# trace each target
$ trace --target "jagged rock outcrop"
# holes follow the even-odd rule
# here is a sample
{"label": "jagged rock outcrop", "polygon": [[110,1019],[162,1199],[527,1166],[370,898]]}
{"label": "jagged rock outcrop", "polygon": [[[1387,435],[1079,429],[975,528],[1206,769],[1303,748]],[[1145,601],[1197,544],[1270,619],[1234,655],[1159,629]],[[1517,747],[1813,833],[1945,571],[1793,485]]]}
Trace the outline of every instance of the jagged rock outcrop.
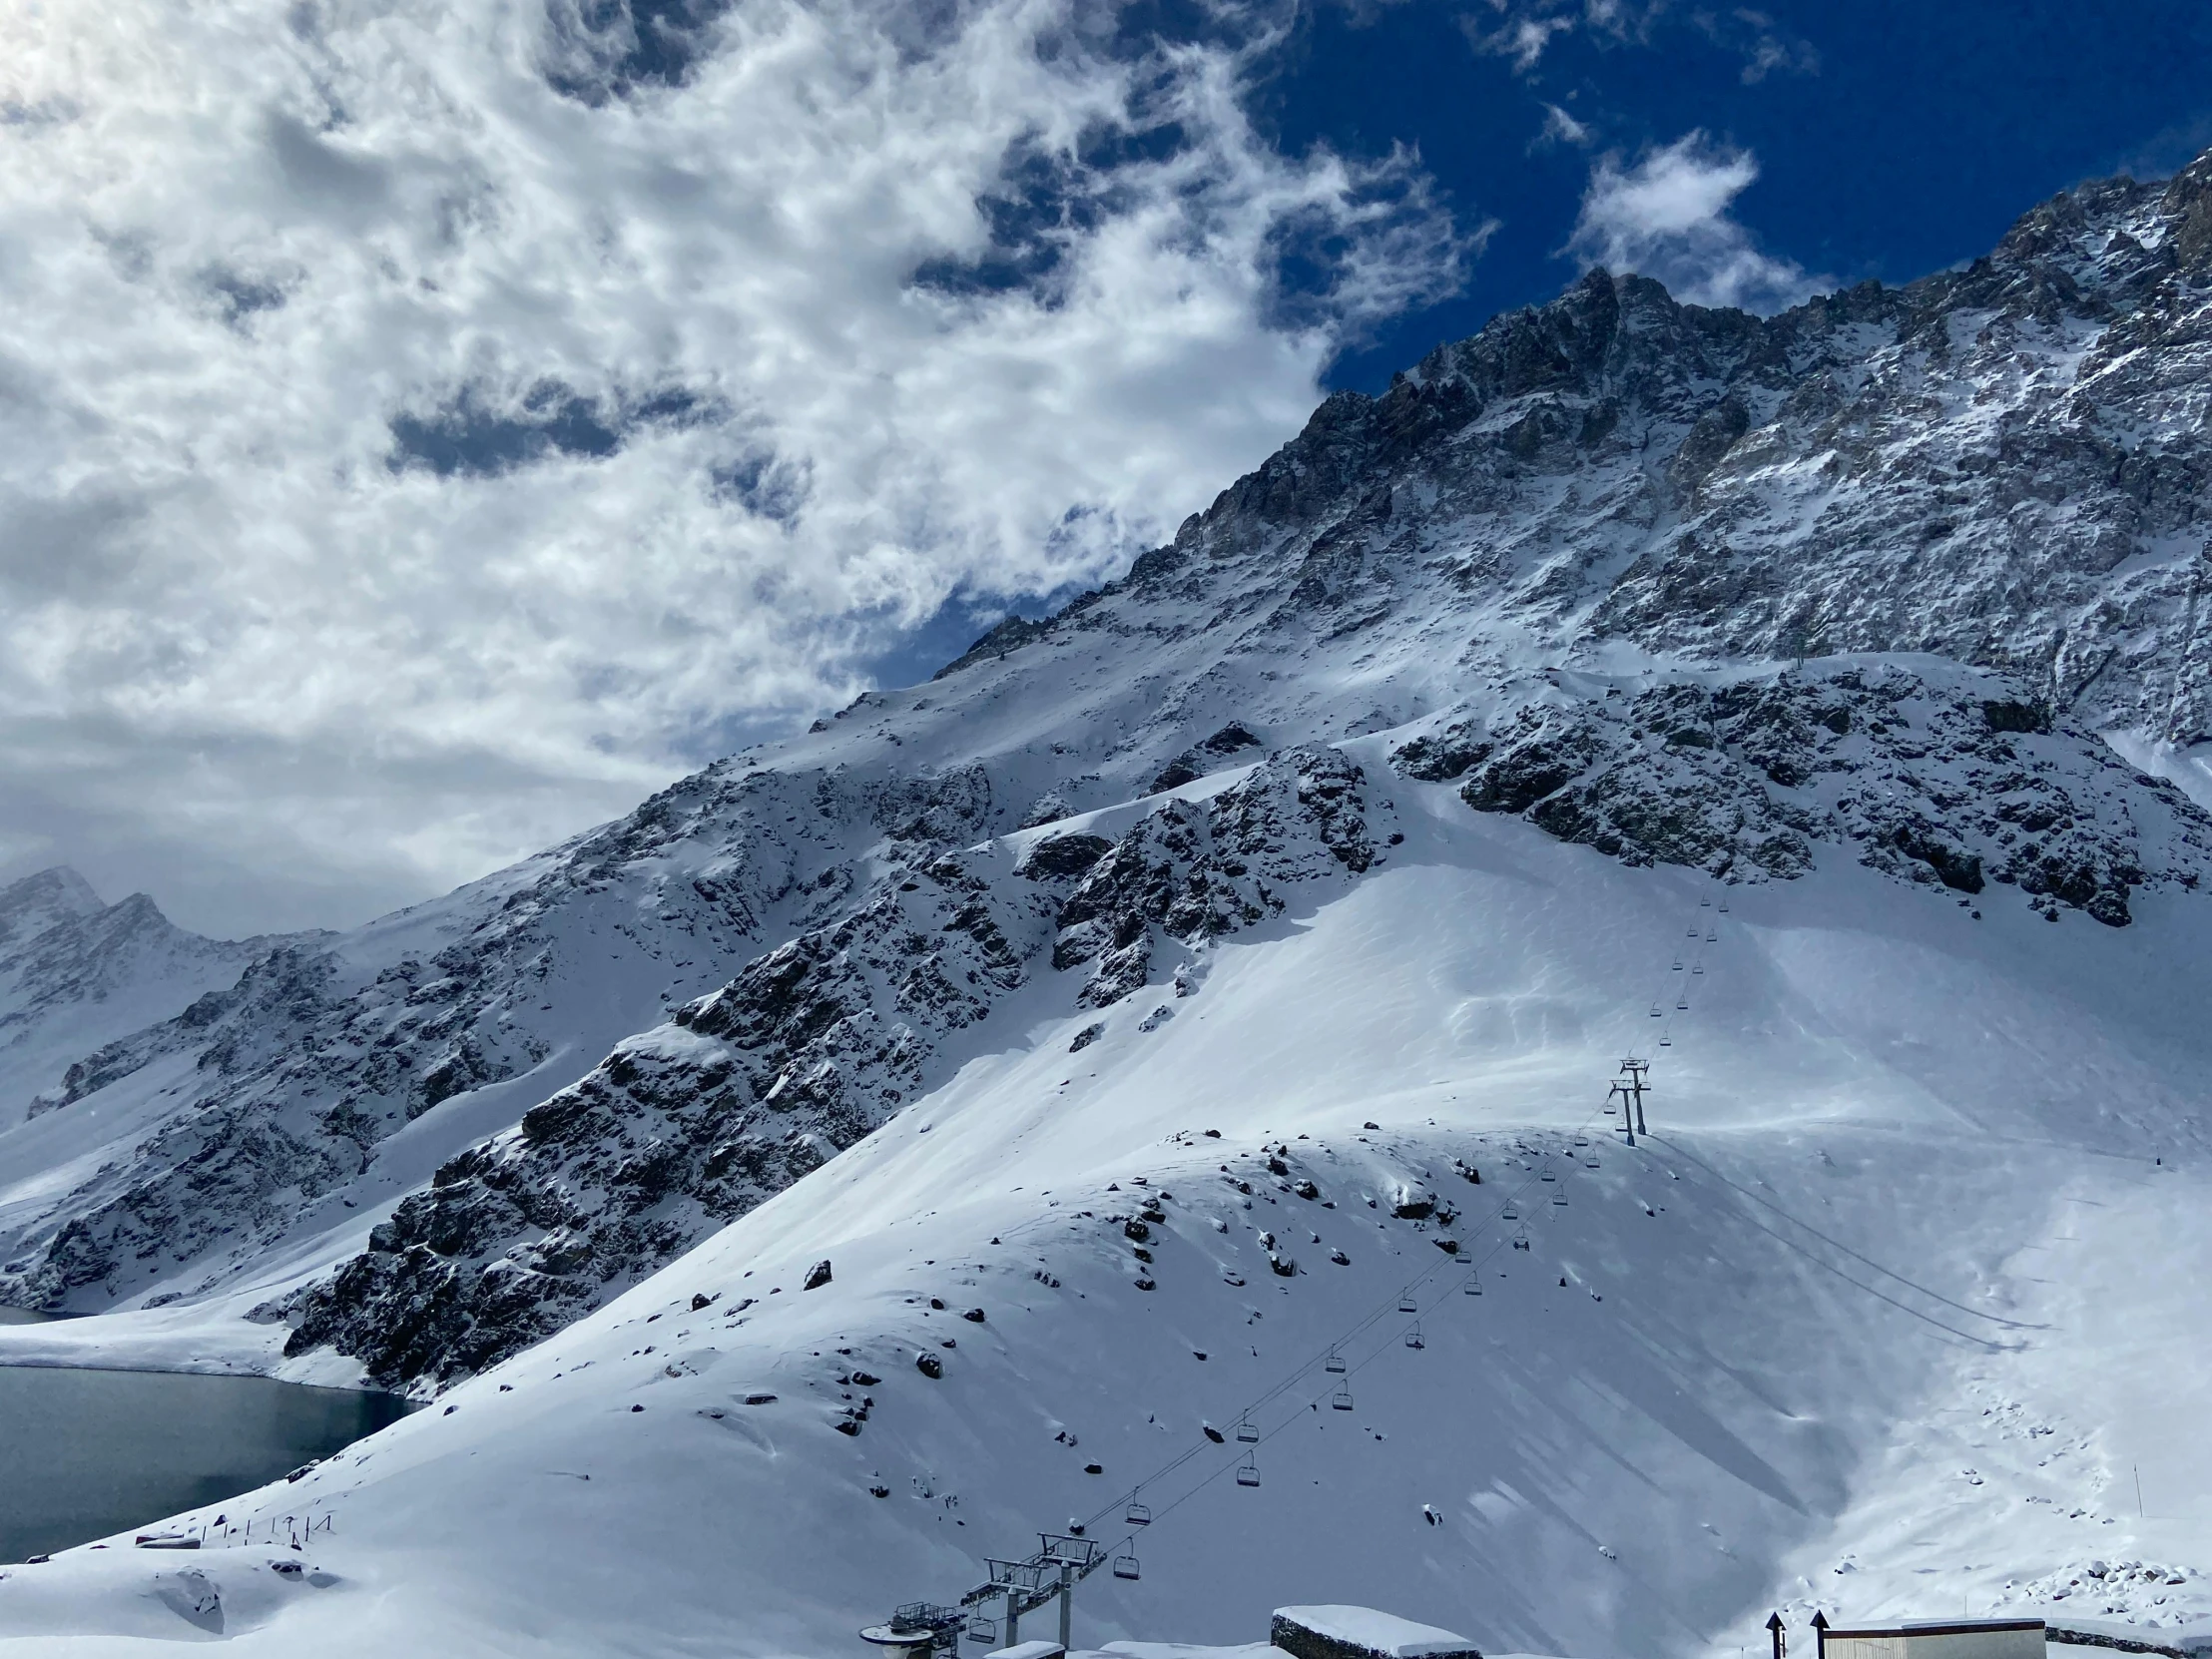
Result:
{"label": "jagged rock outcrop", "polygon": [[1499,718],[1478,741],[1465,719],[1399,747],[1392,764],[1411,779],[1458,779],[1461,799],[1475,811],[1517,814],[1551,833],[1635,864],[1676,863],[1732,879],[1794,878],[1815,867],[1818,841],[1851,846],[1863,864],[1973,895],[1992,882],[2015,886],[2048,913],[2069,905],[2115,926],[2130,920],[2129,891],[2144,884],[2196,887],[2212,867],[2212,819],[2166,782],[2137,774],[2094,736],[1990,676],[1885,663],[1763,675],[1718,683],[1666,682],[1635,692],[1524,705]]}
{"label": "jagged rock outcrop", "polygon": [[[516,1129],[454,1157],[374,1231],[369,1248],[296,1303],[289,1353],[329,1345],[362,1359],[372,1379],[393,1385],[460,1377],[522,1348],[645,1275],[856,1141],[964,1057],[963,1037],[1036,972],[1092,968],[1071,1003],[1103,1007],[1147,983],[1153,929],[1192,948],[1288,908],[1293,894],[1373,861],[1358,767],[1333,750],[1299,749],[1268,759],[1246,780],[1202,804],[1172,802],[1138,820],[1117,841],[1075,834],[1041,841],[1014,873],[999,853],[929,850],[896,863],[847,913],[757,958],[723,988],[676,1010],[670,1024],[627,1041],[586,1077],[527,1111]],[[882,819],[903,827],[905,805],[884,805]],[[965,800],[985,787],[967,778]]]}

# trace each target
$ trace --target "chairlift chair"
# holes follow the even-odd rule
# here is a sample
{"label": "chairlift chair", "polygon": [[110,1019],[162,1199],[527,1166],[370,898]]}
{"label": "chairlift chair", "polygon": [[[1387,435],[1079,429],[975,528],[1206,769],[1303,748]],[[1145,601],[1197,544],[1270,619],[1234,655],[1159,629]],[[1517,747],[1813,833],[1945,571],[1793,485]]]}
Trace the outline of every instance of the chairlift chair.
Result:
{"label": "chairlift chair", "polygon": [[1707,931],[1705,938],[1706,942],[1717,942],[1717,930]]}
{"label": "chairlift chair", "polygon": [[1398,1312],[1409,1314],[1418,1312],[1418,1304],[1409,1292],[1401,1295],[1397,1306]]}
{"label": "chairlift chair", "polygon": [[1355,1408],[1353,1395],[1348,1386],[1340,1385],[1331,1395],[1330,1403],[1333,1409],[1350,1412]]}
{"label": "chairlift chair", "polygon": [[1681,971],[1685,965],[1679,955],[1673,960],[1673,971]]}
{"label": "chairlift chair", "polygon": [[1591,1169],[1597,1169],[1601,1167],[1599,1161],[1594,1157],[1590,1157],[1585,1160],[1585,1167]]}
{"label": "chairlift chair", "polygon": [[964,1631],[967,1640],[989,1649],[998,1646],[996,1621],[988,1617],[978,1614],[970,1617]]}
{"label": "chairlift chair", "polygon": [[1556,1207],[1565,1207],[1568,1202],[1567,1196],[1563,1191],[1552,1196],[1551,1203]]}
{"label": "chairlift chair", "polygon": [[1705,972],[1701,963],[1693,966],[1691,970],[1694,975],[1701,975]]}
{"label": "chairlift chair", "polygon": [[1139,1503],[1130,1503],[1125,1518],[1125,1524],[1133,1526],[1142,1526],[1149,1525],[1151,1518],[1149,1506]]}
{"label": "chairlift chair", "polygon": [[1141,1576],[1139,1560],[1133,1552],[1125,1552],[1115,1556],[1112,1565],[1113,1576],[1118,1579],[1131,1580],[1138,1580]]}
{"label": "chairlift chair", "polygon": [[1729,913],[1729,906],[1724,898],[1718,906],[1719,913]]}
{"label": "chairlift chair", "polygon": [[1712,900],[1708,897],[1701,897],[1700,904],[1701,908],[1707,908],[1711,907]]}
{"label": "chairlift chair", "polygon": [[1501,1212],[1501,1220],[1505,1222],[1513,1222],[1519,1219],[1516,1211],[1511,1205],[1507,1205]]}
{"label": "chairlift chair", "polygon": [[1577,1136],[1572,1138],[1572,1144],[1577,1147],[1586,1147],[1589,1143],[1588,1138],[1581,1136]]}
{"label": "chairlift chair", "polygon": [[1417,1321],[1404,1337],[1404,1347],[1413,1350],[1422,1350],[1425,1346],[1419,1325]]}
{"label": "chairlift chair", "polygon": [[1249,1418],[1241,1417],[1235,1429],[1235,1438],[1241,1443],[1257,1443],[1261,1436],[1256,1426],[1250,1423]]}
{"label": "chairlift chair", "polygon": [[1539,1180],[1545,1182],[1554,1182],[1557,1178],[1552,1171],[1546,1170],[1539,1174]]}
{"label": "chairlift chair", "polygon": [[1677,1011],[1687,1011],[1688,1006],[1685,998],[1683,999],[1678,999],[1676,1006]]}
{"label": "chairlift chair", "polygon": [[1247,1460],[1236,1468],[1235,1475],[1236,1483],[1241,1486],[1258,1487],[1261,1483],[1260,1475],[1254,1458],[1248,1454]]}
{"label": "chairlift chair", "polygon": [[1663,1036],[1660,1043],[1660,1047],[1671,1047],[1671,1038]]}
{"label": "chairlift chair", "polygon": [[1479,1297],[1482,1293],[1478,1279],[1471,1273],[1463,1288],[1463,1294],[1472,1297]]}
{"label": "chairlift chair", "polygon": [[1325,1371],[1331,1374],[1341,1375],[1346,1373],[1348,1366],[1336,1348],[1332,1347],[1325,1361]]}
{"label": "chairlift chair", "polygon": [[1662,1018],[1662,1013],[1659,1003],[1655,1001],[1650,1011],[1650,1017],[1657,1018]]}

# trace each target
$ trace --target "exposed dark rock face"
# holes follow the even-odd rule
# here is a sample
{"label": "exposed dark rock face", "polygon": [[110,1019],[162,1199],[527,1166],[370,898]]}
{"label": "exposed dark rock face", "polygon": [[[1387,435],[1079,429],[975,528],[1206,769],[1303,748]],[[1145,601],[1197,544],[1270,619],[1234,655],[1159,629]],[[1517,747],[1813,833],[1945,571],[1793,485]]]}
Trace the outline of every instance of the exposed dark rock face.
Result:
{"label": "exposed dark rock face", "polygon": [[1175,802],[1146,817],[1090,867],[1059,909],[1052,961],[1061,969],[1091,960],[1096,965],[1078,1000],[1087,1006],[1106,1007],[1151,980],[1158,935],[1195,945],[1283,911],[1292,885],[1369,867],[1378,851],[1367,827],[1362,770],[1337,751],[1303,747],[1272,759],[1247,781],[1201,804]]}
{"label": "exposed dark rock face", "polygon": [[[1360,769],[1334,750],[1297,750],[1268,760],[1243,784],[1199,808],[1177,801],[1135,824],[1117,843],[1077,836],[1044,841],[1010,882],[986,859],[938,850],[892,869],[848,915],[758,957],[724,988],[677,1010],[671,1024],[629,1040],[589,1075],[525,1113],[517,1129],[451,1159],[372,1234],[370,1248],[297,1303],[287,1353],[328,1345],[358,1357],[385,1385],[450,1381],[520,1350],[637,1280],[848,1146],[945,1073],[967,1032],[1045,963],[1064,971],[1098,958],[1073,1001],[1100,1008],[1148,982],[1153,929],[1190,947],[1286,909],[1293,890],[1365,868],[1374,855],[1358,792]],[[1064,903],[1044,882],[1082,874]],[[885,805],[884,819],[902,824],[904,806]]]}
{"label": "exposed dark rock face", "polygon": [[[1632,863],[1681,863],[1732,879],[1792,878],[1813,868],[1819,841],[1854,845],[1861,862],[1910,879],[1976,894],[1990,881],[2019,886],[2043,907],[2072,906],[2114,926],[2129,921],[2129,890],[2148,882],[2196,886],[2212,863],[2212,821],[2169,785],[2135,775],[2093,736],[2024,701],[1986,696],[1986,683],[1967,673],[1920,674],[1890,665],[1652,687],[1633,697],[1525,706],[1498,720],[1484,758],[1466,773],[1459,794],[1476,811],[1518,814],[1552,833]],[[1392,758],[1420,777],[1436,750],[1415,740]]]}

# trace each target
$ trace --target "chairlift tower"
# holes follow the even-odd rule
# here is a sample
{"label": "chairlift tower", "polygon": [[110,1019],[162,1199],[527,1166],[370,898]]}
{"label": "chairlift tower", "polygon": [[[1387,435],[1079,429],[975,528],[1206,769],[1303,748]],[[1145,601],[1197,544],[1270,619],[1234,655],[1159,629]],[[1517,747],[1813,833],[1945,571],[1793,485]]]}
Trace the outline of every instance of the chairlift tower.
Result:
{"label": "chairlift tower", "polygon": [[1631,1055],[1621,1062],[1621,1076],[1614,1081],[1612,1098],[1616,1096],[1622,1100],[1624,1125],[1628,1128],[1628,1141],[1632,1146],[1638,1133],[1648,1134],[1643,1111],[1643,1098],[1648,1086],[1646,1078],[1651,1062]]}
{"label": "chairlift tower", "polygon": [[[989,1578],[960,1598],[963,1609],[997,1598],[1004,1598],[1004,1646],[1018,1645],[1021,1617],[1057,1599],[1059,1640],[1064,1649],[1071,1639],[1072,1589],[1099,1568],[1112,1564],[1117,1577],[1137,1577],[1137,1562],[1132,1548],[1118,1557],[1093,1540],[1068,1534],[1040,1533],[1040,1549],[1024,1560],[985,1559]],[[1132,1505],[1131,1522],[1140,1525],[1150,1520],[1148,1509],[1143,1523],[1135,1520],[1137,1506]]]}

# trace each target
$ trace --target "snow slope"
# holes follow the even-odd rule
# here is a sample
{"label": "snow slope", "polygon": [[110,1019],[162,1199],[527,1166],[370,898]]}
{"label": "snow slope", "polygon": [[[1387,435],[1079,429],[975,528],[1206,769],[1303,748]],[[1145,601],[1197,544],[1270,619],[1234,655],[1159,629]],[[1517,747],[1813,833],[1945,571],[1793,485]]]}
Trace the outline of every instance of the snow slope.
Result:
{"label": "snow slope", "polygon": [[[2212,205],[2211,157],[2169,184],[2089,186],[2030,213],[1987,261],[1893,291],[1867,285],[1768,320],[1678,305],[1652,282],[1602,276],[1429,357],[1382,398],[1332,397],[1301,436],[1115,583],[1041,623],[1008,622],[927,686],[867,696],[807,735],[723,762],[562,848],[347,936],[263,955],[232,986],[81,1057],[52,1107],[0,1133],[0,1295],[90,1317],[0,1331],[0,1361],[224,1367],[403,1385],[440,1402],[299,1480],[231,1505],[198,1559],[86,1548],[0,1578],[0,1638],[59,1653],[213,1636],[318,1651],[824,1653],[906,1598],[950,1599],[1073,1515],[1106,1540],[1138,1502],[1143,1577],[1085,1583],[1078,1638],[1253,1642],[1280,1603],[1374,1604],[1507,1651],[1669,1655],[1750,1647],[1770,1607],[1872,1618],[2060,1603],[2124,1621],[2202,1616],[2201,1236],[2212,819],[2122,754],[2187,782],[2209,706],[2199,635]],[[1654,1137],[1614,1142],[1606,1086],[1631,1045],[1654,1059]],[[313,1516],[312,1573],[276,1574],[265,1540]],[[1250,1412],[1260,1486],[1239,1485],[1230,1427]]]}
{"label": "snow slope", "polygon": [[66,1092],[66,1068],[98,1047],[180,1013],[200,996],[232,984],[247,964],[276,948],[313,941],[315,933],[217,941],[177,928],[143,892],[108,906],[74,869],[58,865],[0,887],[0,1127],[10,1127],[50,1106]]}
{"label": "snow slope", "polygon": [[[2205,1510],[2186,1458],[2152,1461],[2201,1414],[2199,1274],[2155,1266],[2198,1249],[2206,1159],[2195,1099],[2211,938],[2196,894],[2157,899],[2126,929],[2047,923],[2021,907],[1971,914],[1856,867],[1751,889],[1616,863],[1507,820],[1473,818],[1441,787],[1424,793],[1393,866],[1317,905],[1220,944],[1201,990],[1156,1023],[1144,997],[1108,1010],[1104,1035],[1070,1054],[1083,1014],[1047,1020],[608,1307],[305,1477],[224,1508],[229,1517],[331,1516],[305,1553],[315,1576],[282,1584],[258,1544],[181,1557],[81,1550],[0,1581],[0,1632],[42,1652],[120,1653],[188,1634],[182,1573],[216,1588],[227,1637],[333,1654],[442,1651],[836,1653],[896,1599],[955,1599],[996,1555],[1081,1516],[1106,1540],[1142,1479],[1141,1581],[1094,1577],[1078,1593],[1077,1640],[1253,1641],[1272,1606],[1317,1598],[1377,1605],[1518,1652],[1675,1654],[1749,1645],[1770,1606],[1872,1617],[2019,1605],[2097,1561],[2148,1560],[2188,1575],[2098,1596],[2143,1617],[2204,1613]],[[1600,1109],[1619,1054],[1664,1023],[1649,1139],[1627,1150]],[[1715,933],[1688,1012],[1646,1017],[1692,922]],[[1206,1439],[1252,1406],[1260,1487],[1228,1478],[1243,1446]],[[2149,1516],[2135,1515],[2128,1465],[2145,1462]],[[1151,1205],[1149,1265],[1124,1225]],[[1409,1197],[1457,1212],[1398,1219]]]}

